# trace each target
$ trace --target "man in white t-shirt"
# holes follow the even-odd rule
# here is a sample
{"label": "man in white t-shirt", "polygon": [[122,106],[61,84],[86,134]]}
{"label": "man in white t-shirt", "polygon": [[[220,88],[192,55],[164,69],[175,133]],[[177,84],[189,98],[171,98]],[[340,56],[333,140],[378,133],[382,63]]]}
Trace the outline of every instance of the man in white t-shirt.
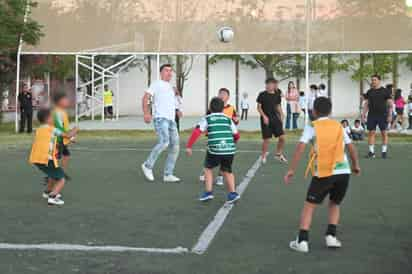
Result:
{"label": "man in white t-shirt", "polygon": [[[165,64],[160,67],[160,80],[154,81],[145,93],[142,100],[142,107],[144,114],[144,121],[149,124],[153,119],[155,131],[158,137],[158,143],[155,145],[146,161],[142,165],[142,170],[147,180],[154,181],[153,168],[157,159],[164,150],[168,149],[168,155],[165,164],[163,182],[180,182],[179,178],[173,175],[175,165],[179,152],[179,136],[175,120],[176,105],[175,104],[175,93],[173,87],[170,82],[172,78],[173,71],[171,64]],[[149,107],[150,98],[152,102],[153,116],[151,113]]]}

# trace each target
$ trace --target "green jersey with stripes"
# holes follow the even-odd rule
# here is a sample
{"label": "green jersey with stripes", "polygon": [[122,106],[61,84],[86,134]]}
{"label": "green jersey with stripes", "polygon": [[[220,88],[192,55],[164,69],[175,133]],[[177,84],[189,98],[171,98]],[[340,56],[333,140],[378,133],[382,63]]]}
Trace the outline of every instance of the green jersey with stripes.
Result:
{"label": "green jersey with stripes", "polygon": [[238,132],[236,127],[231,118],[228,117],[222,113],[213,113],[206,116],[199,122],[198,126],[201,131],[207,131],[208,137],[208,153],[216,155],[233,155],[236,151],[236,147],[234,139],[234,135]]}

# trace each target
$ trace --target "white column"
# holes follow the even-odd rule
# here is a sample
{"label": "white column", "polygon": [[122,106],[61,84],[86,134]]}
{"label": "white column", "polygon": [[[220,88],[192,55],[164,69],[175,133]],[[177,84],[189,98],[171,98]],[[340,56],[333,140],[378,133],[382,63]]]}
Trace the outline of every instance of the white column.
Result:
{"label": "white column", "polygon": [[306,111],[305,120],[305,124],[308,124],[310,119],[308,119],[308,113],[309,107],[308,109],[309,104],[308,97],[310,90],[309,85],[309,75],[310,75],[309,71],[310,67],[309,58],[310,57],[308,52],[306,52],[305,59],[305,88],[306,106]]}
{"label": "white column", "polygon": [[20,85],[20,64],[21,66],[20,57],[20,52],[19,50],[17,54],[16,77],[16,82],[15,105],[16,106],[15,113],[15,128],[16,134],[19,130],[19,117],[18,100]]}
{"label": "white column", "polygon": [[78,125],[79,115],[79,109],[78,105],[79,103],[77,99],[78,99],[79,93],[78,89],[79,87],[79,68],[78,64],[79,58],[77,54],[75,57],[75,121],[76,125]]}
{"label": "white column", "polygon": [[158,52],[157,57],[157,78],[159,81],[160,77],[160,55]]}
{"label": "white column", "polygon": [[95,72],[94,55],[92,55],[91,64],[91,90],[92,88],[91,95],[91,119],[94,120],[95,118],[94,110],[95,106]]}

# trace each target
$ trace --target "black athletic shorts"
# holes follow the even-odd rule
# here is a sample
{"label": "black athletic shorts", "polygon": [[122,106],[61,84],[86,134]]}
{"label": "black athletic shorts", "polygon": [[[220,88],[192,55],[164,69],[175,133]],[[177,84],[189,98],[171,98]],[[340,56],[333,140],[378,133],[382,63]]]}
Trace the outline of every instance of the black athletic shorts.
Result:
{"label": "black athletic shorts", "polygon": [[396,111],[397,115],[403,115],[404,113],[404,108],[396,108]]}
{"label": "black athletic shorts", "polygon": [[220,169],[223,173],[224,172],[232,173],[232,165],[234,157],[234,155],[220,155],[212,154],[209,152],[207,152],[204,164],[204,167],[208,169],[212,169],[220,165]]}
{"label": "black athletic shorts", "polygon": [[264,139],[268,139],[272,138],[272,136],[276,137],[276,138],[282,135],[284,135],[283,126],[283,124],[278,117],[274,117],[269,119],[269,125],[265,125],[263,122],[263,120],[261,117],[261,130],[262,138]]}
{"label": "black athletic shorts", "polygon": [[381,132],[382,131],[386,131],[388,127],[387,117],[386,113],[385,115],[379,116],[368,115],[367,120],[367,127],[368,131],[375,131],[378,126]]}
{"label": "black athletic shorts", "polygon": [[62,143],[58,143],[58,151],[57,158],[60,159],[63,157],[61,156],[69,157],[71,155],[70,150],[69,150],[67,145],[65,145]]}
{"label": "black athletic shorts", "polygon": [[348,174],[340,174],[338,175],[334,175],[327,177],[321,178],[313,177],[308,190],[306,200],[307,202],[315,204],[321,204],[326,196],[329,195],[329,199],[336,204],[340,204],[344,198],[348,187],[350,175]]}
{"label": "black athletic shorts", "polygon": [[47,178],[50,178],[56,180],[60,180],[64,178],[65,176],[65,174],[62,168],[60,167],[55,167],[53,160],[49,160],[48,165],[42,164],[35,164],[41,171],[47,175]]}
{"label": "black athletic shorts", "polygon": [[113,115],[113,106],[106,106],[108,107],[104,107],[105,115]]}

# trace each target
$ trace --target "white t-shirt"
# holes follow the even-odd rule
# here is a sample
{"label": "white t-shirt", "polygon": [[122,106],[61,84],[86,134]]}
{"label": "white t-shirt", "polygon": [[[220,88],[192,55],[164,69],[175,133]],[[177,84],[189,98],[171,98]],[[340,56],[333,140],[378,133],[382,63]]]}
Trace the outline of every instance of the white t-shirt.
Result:
{"label": "white t-shirt", "polygon": [[317,93],[317,97],[324,97],[328,98],[328,91],[326,89],[324,90],[319,89]]}
{"label": "white t-shirt", "polygon": [[241,101],[241,109],[249,109],[249,106],[248,99],[242,98]]}
{"label": "white t-shirt", "polygon": [[356,133],[360,133],[364,132],[364,129],[360,124],[359,127],[353,126],[351,130],[352,132]]}
{"label": "white t-shirt", "polygon": [[[299,142],[307,144],[310,142],[314,142],[314,141],[316,137],[316,132],[314,128],[310,125],[306,125],[303,132]],[[333,172],[333,175],[342,174],[349,174],[352,172],[351,171],[348,159],[345,152],[344,157],[344,161],[341,163],[337,163],[337,164]],[[352,143],[352,141],[344,129],[342,127],[343,135],[343,139],[344,141],[342,145],[344,146],[348,144]],[[318,120],[329,119],[327,118],[321,118]],[[317,176],[317,167],[316,169],[315,176]]]}
{"label": "white t-shirt", "polygon": [[176,104],[175,93],[172,86],[169,82],[161,80],[157,80],[152,83],[147,91],[152,97],[154,118],[165,118],[174,121],[175,117]]}

